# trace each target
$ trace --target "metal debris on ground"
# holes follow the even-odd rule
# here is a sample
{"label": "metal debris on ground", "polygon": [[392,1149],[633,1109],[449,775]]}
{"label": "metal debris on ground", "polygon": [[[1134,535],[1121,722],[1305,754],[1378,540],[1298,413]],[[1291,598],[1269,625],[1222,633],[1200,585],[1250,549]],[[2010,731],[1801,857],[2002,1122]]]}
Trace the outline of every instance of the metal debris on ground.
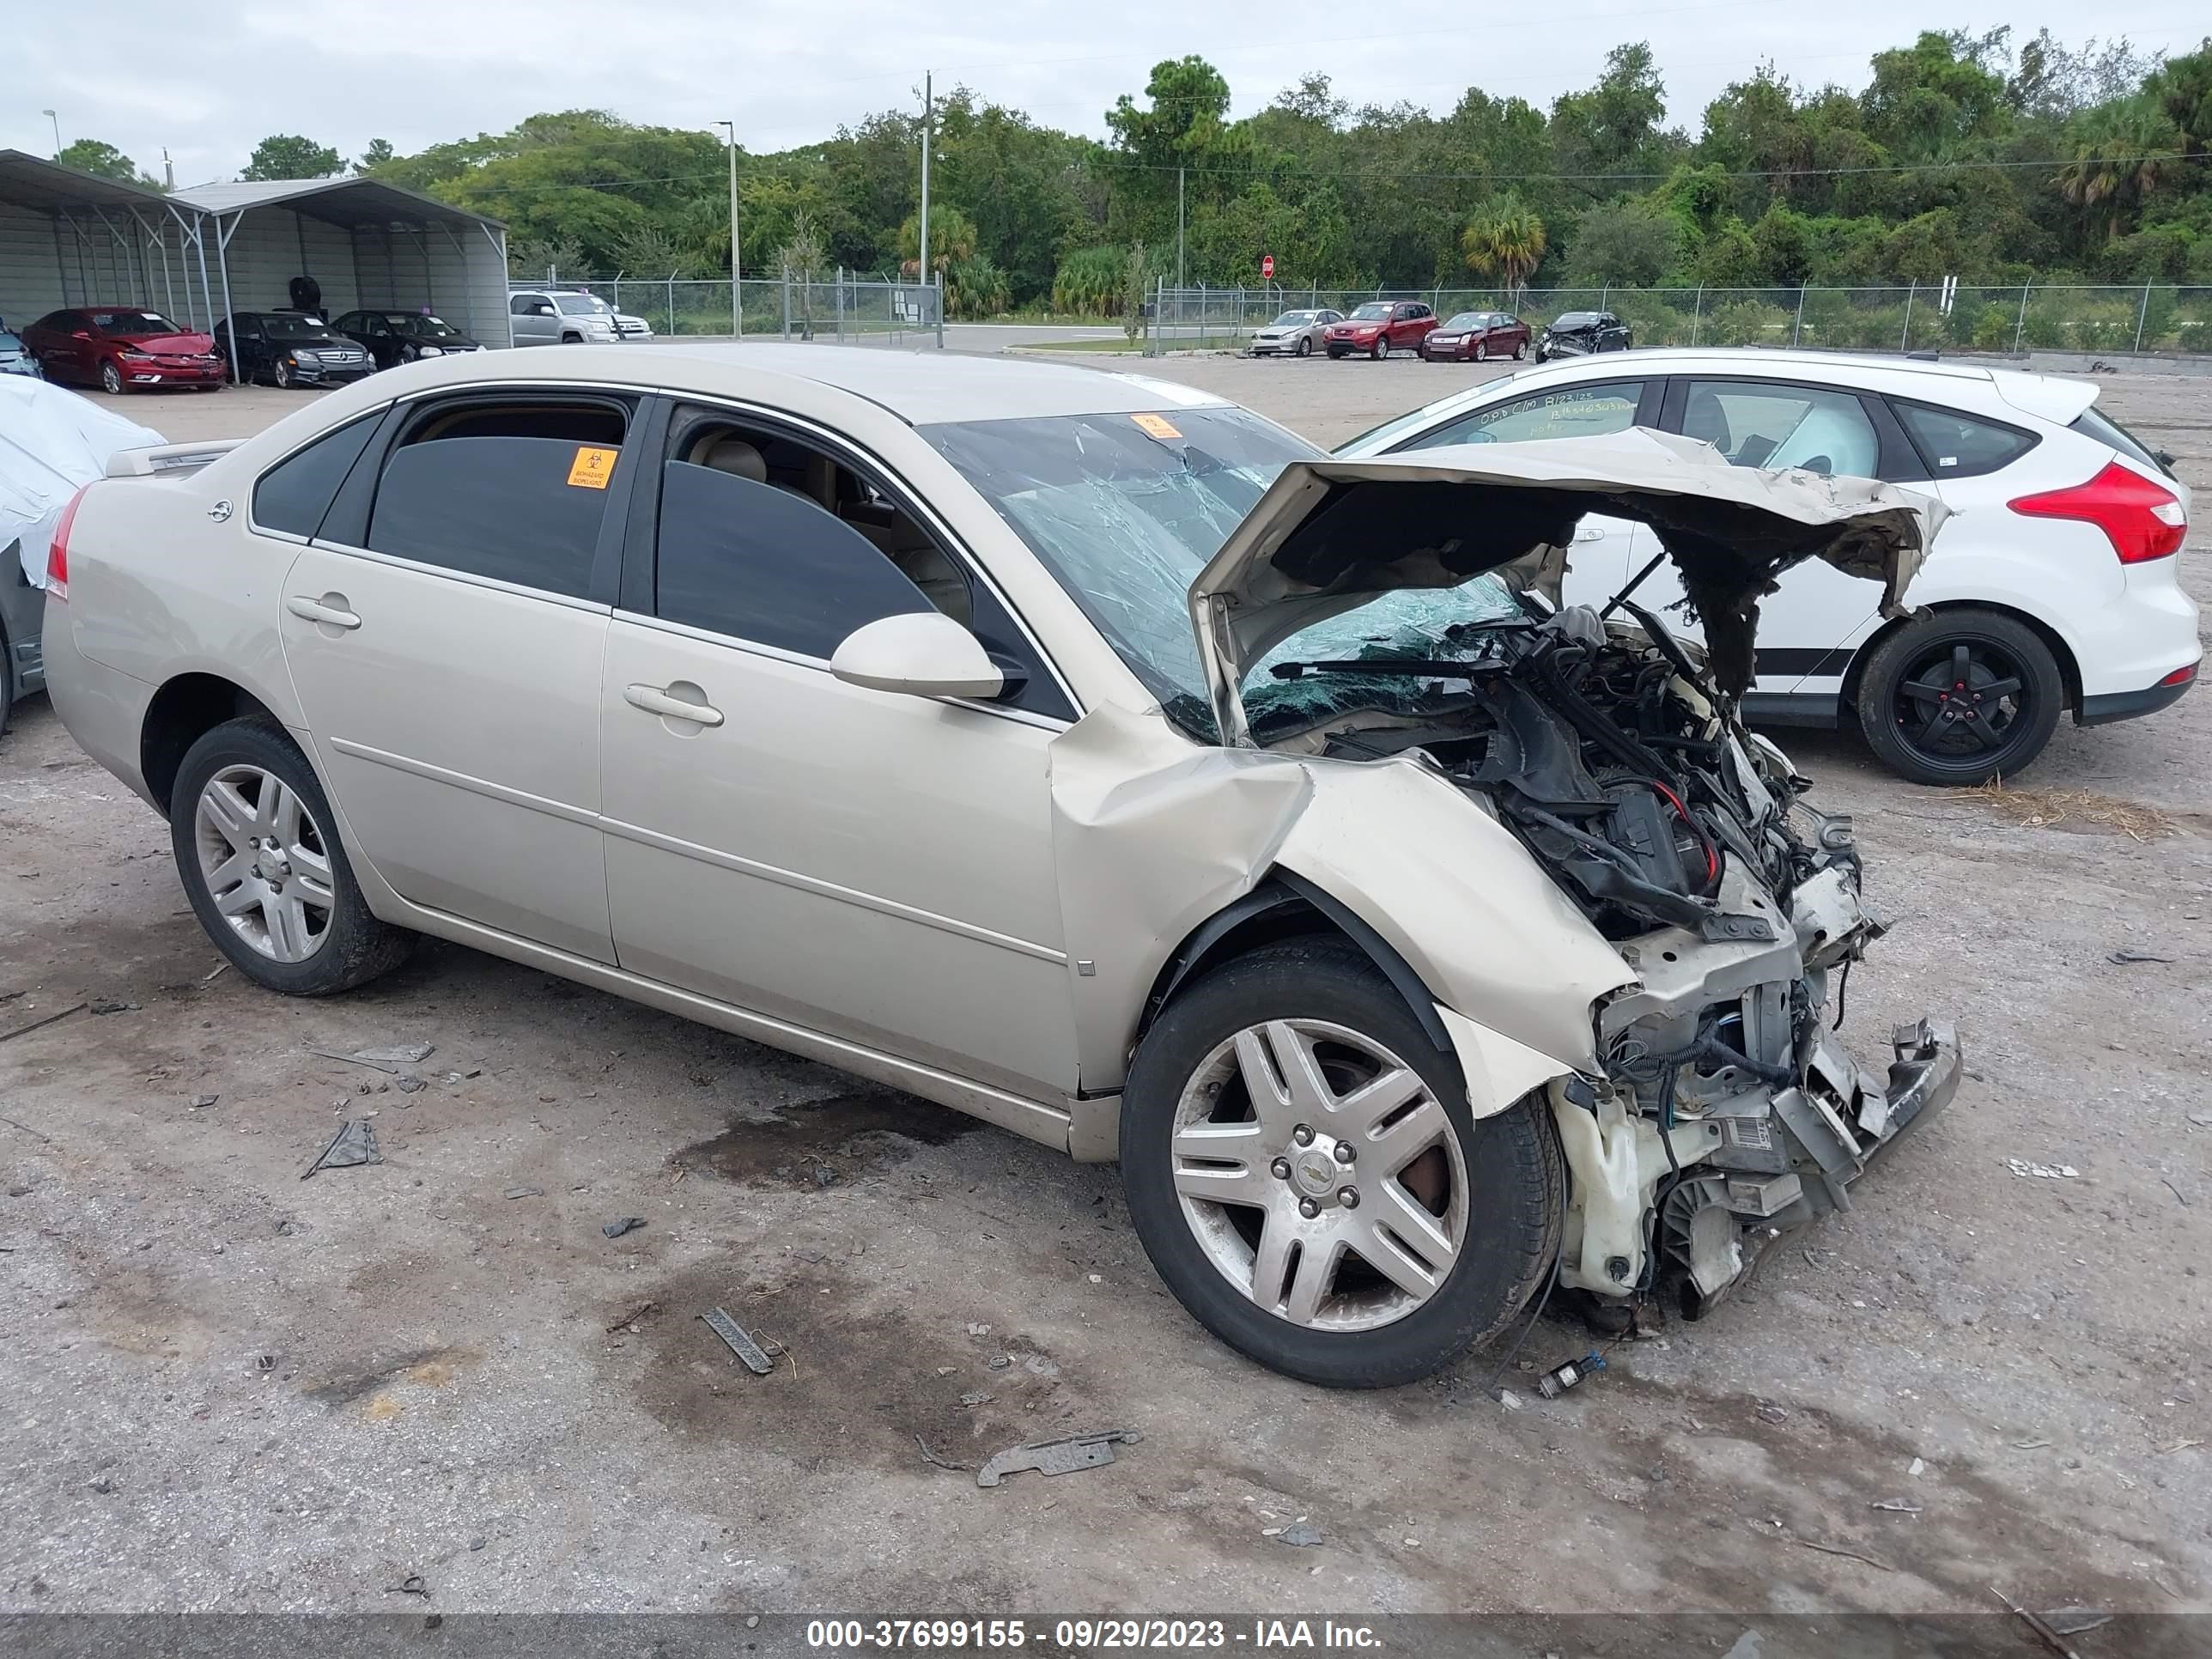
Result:
{"label": "metal debris on ground", "polygon": [[322,1152],[301,1177],[303,1181],[326,1169],[335,1170],[380,1164],[383,1160],[376,1145],[373,1124],[368,1119],[357,1119],[344,1122]]}
{"label": "metal debris on ground", "polygon": [[2075,1179],[2080,1176],[2079,1170],[2069,1164],[2049,1164],[2008,1158],[2004,1163],[2015,1177],[2042,1179]]}
{"label": "metal debris on ground", "polygon": [[544,1195],[543,1188],[533,1185],[515,1185],[504,1189],[502,1195],[504,1199],[511,1200]]}
{"label": "metal debris on ground", "polygon": [[1324,1535],[1320,1529],[1307,1523],[1298,1522],[1285,1527],[1276,1536],[1276,1542],[1295,1547],[1312,1547],[1319,1546],[1322,1542]]}
{"label": "metal debris on ground", "polygon": [[2044,1610],[2039,1616],[2054,1632],[2061,1637],[2083,1633],[2110,1623],[2113,1615],[2105,1610],[2077,1606]]}
{"label": "metal debris on ground", "polygon": [[217,1105],[220,1097],[218,1094],[210,1093],[195,1097],[190,1103],[192,1109],[203,1109]]}
{"label": "metal debris on ground", "polygon": [[618,1218],[604,1224],[602,1230],[604,1235],[611,1239],[619,1237],[643,1227],[647,1224],[644,1218],[633,1216]]}
{"label": "metal debris on ground", "polygon": [[2175,958],[2153,953],[2130,949],[2123,949],[2109,953],[2107,960],[2114,964],[2122,965],[2142,963],[2173,964]]}
{"label": "metal debris on ground", "polygon": [[203,976],[200,982],[204,984],[211,982],[228,969],[230,963],[227,961],[220,963],[208,974]]}
{"label": "metal debris on ground", "polygon": [[427,1598],[429,1593],[426,1582],[421,1575],[410,1574],[398,1585],[387,1587],[386,1594],[397,1593]]}
{"label": "metal debris on ground", "polygon": [[963,1392],[959,1396],[959,1404],[964,1408],[972,1410],[989,1402],[994,1397],[989,1392],[979,1389]]}
{"label": "metal debris on ground", "polygon": [[1501,1389],[1496,1395],[1498,1402],[1504,1410],[1517,1412],[1524,1408],[1524,1402],[1516,1392],[1509,1389]]}
{"label": "metal debris on ground", "polygon": [[1135,1430],[1112,1430],[1018,1445],[996,1454],[976,1473],[979,1487],[995,1487],[1007,1474],[1032,1469],[1046,1475],[1056,1475],[1102,1467],[1115,1462],[1115,1444],[1135,1444],[1142,1435]]}
{"label": "metal debris on ground", "polygon": [[304,1051],[311,1055],[340,1062],[362,1066],[389,1074],[397,1074],[398,1066],[373,1060],[363,1059],[356,1054],[311,1048]]}
{"label": "metal debris on ground", "polygon": [[1886,1572],[1894,1572],[1898,1570],[1882,1560],[1850,1547],[1826,1543],[1784,1534],[1785,1540],[1820,1553],[1856,1560]]}
{"label": "metal debris on ground", "polygon": [[1786,1409],[1771,1402],[1761,1401],[1756,1407],[1756,1414],[1761,1420],[1778,1424],[1787,1420],[1790,1414]]}
{"label": "metal debris on ground", "polygon": [[750,1370],[758,1375],[768,1375],[772,1370],[773,1361],[755,1340],[723,1310],[718,1307],[699,1316]]}
{"label": "metal debris on ground", "polygon": [[91,1000],[88,1005],[90,1012],[96,1016],[111,1015],[125,1012],[140,1011],[141,1005],[136,1002],[112,999],[99,999]]}
{"label": "metal debris on ground", "polygon": [[657,1301],[649,1299],[639,1304],[605,1327],[606,1333],[611,1334],[628,1329],[637,1322],[659,1308]]}
{"label": "metal debris on ground", "polygon": [[368,1048],[353,1051],[346,1057],[368,1064],[417,1064],[434,1052],[434,1045],[428,1043],[412,1043],[378,1048]]}
{"label": "metal debris on ground", "polygon": [[1921,1504],[1906,1502],[1877,1501],[1869,1505],[1873,1510],[1915,1516],[1921,1514],[1923,1510]]}
{"label": "metal debris on ground", "polygon": [[2039,1615],[2019,1603],[1992,1585],[1990,1591],[2018,1618],[2053,1652],[2067,1659],[2081,1659],[2077,1651]]}
{"label": "metal debris on ground", "polygon": [[428,1086],[426,1079],[411,1073],[399,1073],[394,1079],[395,1085],[402,1092],[410,1094],[421,1091]]}
{"label": "metal debris on ground", "polygon": [[1534,1386],[1540,1394],[1548,1399],[1557,1398],[1578,1385],[1596,1372],[1607,1369],[1607,1362],[1601,1352],[1592,1350],[1580,1360],[1566,1362],[1542,1374],[1536,1379]]}
{"label": "metal debris on ground", "polygon": [[3,1042],[48,1026],[88,1008],[88,1004],[80,1001],[55,1012],[0,1035],[0,1042]]}
{"label": "metal debris on ground", "polygon": [[935,1454],[921,1435],[916,1432],[915,1438],[923,1460],[933,1467],[950,1472],[969,1473],[969,1466],[954,1463]]}

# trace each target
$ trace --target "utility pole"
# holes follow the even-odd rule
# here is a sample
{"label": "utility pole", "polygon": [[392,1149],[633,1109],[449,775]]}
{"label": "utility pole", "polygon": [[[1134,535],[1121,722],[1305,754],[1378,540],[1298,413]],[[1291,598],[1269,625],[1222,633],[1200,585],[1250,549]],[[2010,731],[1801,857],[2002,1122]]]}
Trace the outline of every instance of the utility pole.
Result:
{"label": "utility pole", "polygon": [[1177,271],[1177,285],[1179,289],[1185,285],[1185,269],[1184,258],[1185,239],[1185,167],[1178,166]]}
{"label": "utility pole", "polygon": [[64,147],[62,142],[57,112],[52,109],[46,109],[40,112],[50,118],[53,125],[53,131],[55,148],[55,156],[58,161]]}
{"label": "utility pole", "polygon": [[172,193],[174,190],[174,182],[173,164],[169,154],[165,146],[163,152],[165,189]]}
{"label": "utility pole", "polygon": [[732,318],[733,339],[742,339],[741,276],[737,151],[733,119],[714,123],[725,128],[728,135],[729,220],[732,246]]}
{"label": "utility pole", "polygon": [[933,115],[932,76],[925,72],[925,96],[921,155],[921,203],[918,240],[918,279],[927,286],[931,281],[929,260],[929,191],[931,130]]}

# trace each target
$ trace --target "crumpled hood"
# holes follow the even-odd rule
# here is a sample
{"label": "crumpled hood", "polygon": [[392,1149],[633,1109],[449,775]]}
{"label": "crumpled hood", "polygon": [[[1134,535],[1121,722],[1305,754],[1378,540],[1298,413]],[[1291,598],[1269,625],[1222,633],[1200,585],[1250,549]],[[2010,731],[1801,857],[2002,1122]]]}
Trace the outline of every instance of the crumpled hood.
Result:
{"label": "crumpled hood", "polygon": [[1704,625],[1711,677],[1722,694],[1740,696],[1752,679],[1759,602],[1784,569],[1811,556],[1883,585],[1882,614],[1903,615],[1902,596],[1947,512],[1936,500],[1870,480],[1731,466],[1705,442],[1640,428],[1606,436],[1443,447],[1374,459],[1296,461],[1287,465],[1192,584],[1188,597],[1200,656],[1224,741],[1249,741],[1238,690],[1249,665],[1298,631],[1399,589],[1450,587],[1521,560],[1540,568],[1571,544],[1580,517],[1595,511],[1650,525],[1680,570],[1685,592]]}

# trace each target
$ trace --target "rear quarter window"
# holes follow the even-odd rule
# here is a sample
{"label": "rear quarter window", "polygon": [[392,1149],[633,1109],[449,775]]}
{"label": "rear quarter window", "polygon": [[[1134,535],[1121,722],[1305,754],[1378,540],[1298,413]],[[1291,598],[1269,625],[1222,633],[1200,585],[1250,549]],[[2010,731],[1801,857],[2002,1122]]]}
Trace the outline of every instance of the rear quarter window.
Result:
{"label": "rear quarter window", "polygon": [[1893,408],[1935,480],[1984,475],[2002,469],[2032,449],[2039,441],[2032,433],[2003,423],[1942,409],[1893,399]]}
{"label": "rear quarter window", "polygon": [[261,476],[253,490],[252,514],[255,527],[313,538],[337,491],[372,436],[381,416],[380,411],[356,420],[308,444]]}
{"label": "rear quarter window", "polygon": [[2169,477],[2174,477],[2172,467],[2118,422],[2103,415],[2094,405],[2069,424],[2069,429],[2105,444]]}

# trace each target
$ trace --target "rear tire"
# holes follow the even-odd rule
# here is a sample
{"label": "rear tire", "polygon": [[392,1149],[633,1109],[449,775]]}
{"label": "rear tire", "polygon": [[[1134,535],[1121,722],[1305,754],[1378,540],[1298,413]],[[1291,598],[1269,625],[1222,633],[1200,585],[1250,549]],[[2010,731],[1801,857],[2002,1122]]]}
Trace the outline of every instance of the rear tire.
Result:
{"label": "rear tire", "polygon": [[173,849],[186,896],[209,937],[241,973],[268,988],[295,995],[324,995],[353,988],[398,966],[410,951],[414,936],[381,921],[370,912],[335,829],[335,817],[311,765],[283,729],[264,720],[234,720],[205,732],[186,752],[169,802]]}
{"label": "rear tire", "polygon": [[1943,610],[1904,625],[1881,641],[1867,660],[1860,678],[1856,712],[1870,748],[1887,768],[1911,781],[1936,786],[1967,787],[2018,774],[2039,754],[2056,729],[2066,694],[2058,663],[2044,639],[2025,623],[1995,611],[1969,606]]}
{"label": "rear tire", "polygon": [[[1394,1387],[1426,1377],[1506,1325],[1524,1309],[1557,1258],[1563,1222],[1563,1160],[1543,1098],[1534,1094],[1476,1123],[1456,1057],[1438,1049],[1395,988],[1358,948],[1339,939],[1304,939],[1267,946],[1212,970],[1170,1004],[1140,1043],[1122,1094],[1121,1158],[1131,1218],[1161,1278],[1188,1312],[1215,1335],[1263,1366],[1329,1387]],[[1354,1091],[1389,1073],[1406,1079],[1407,1104],[1360,1120]],[[1260,1107],[1245,1085],[1244,1054],[1255,1044],[1270,1057],[1259,1062],[1278,1097]],[[1301,1096],[1285,1053],[1311,1059],[1324,1092]],[[1290,1118],[1314,1134],[1274,1144]],[[1389,1274],[1372,1265],[1369,1250],[1399,1261]],[[1316,1193],[1317,1214],[1302,1217],[1298,1199]],[[1343,1203],[1338,1181],[1359,1196]]]}

